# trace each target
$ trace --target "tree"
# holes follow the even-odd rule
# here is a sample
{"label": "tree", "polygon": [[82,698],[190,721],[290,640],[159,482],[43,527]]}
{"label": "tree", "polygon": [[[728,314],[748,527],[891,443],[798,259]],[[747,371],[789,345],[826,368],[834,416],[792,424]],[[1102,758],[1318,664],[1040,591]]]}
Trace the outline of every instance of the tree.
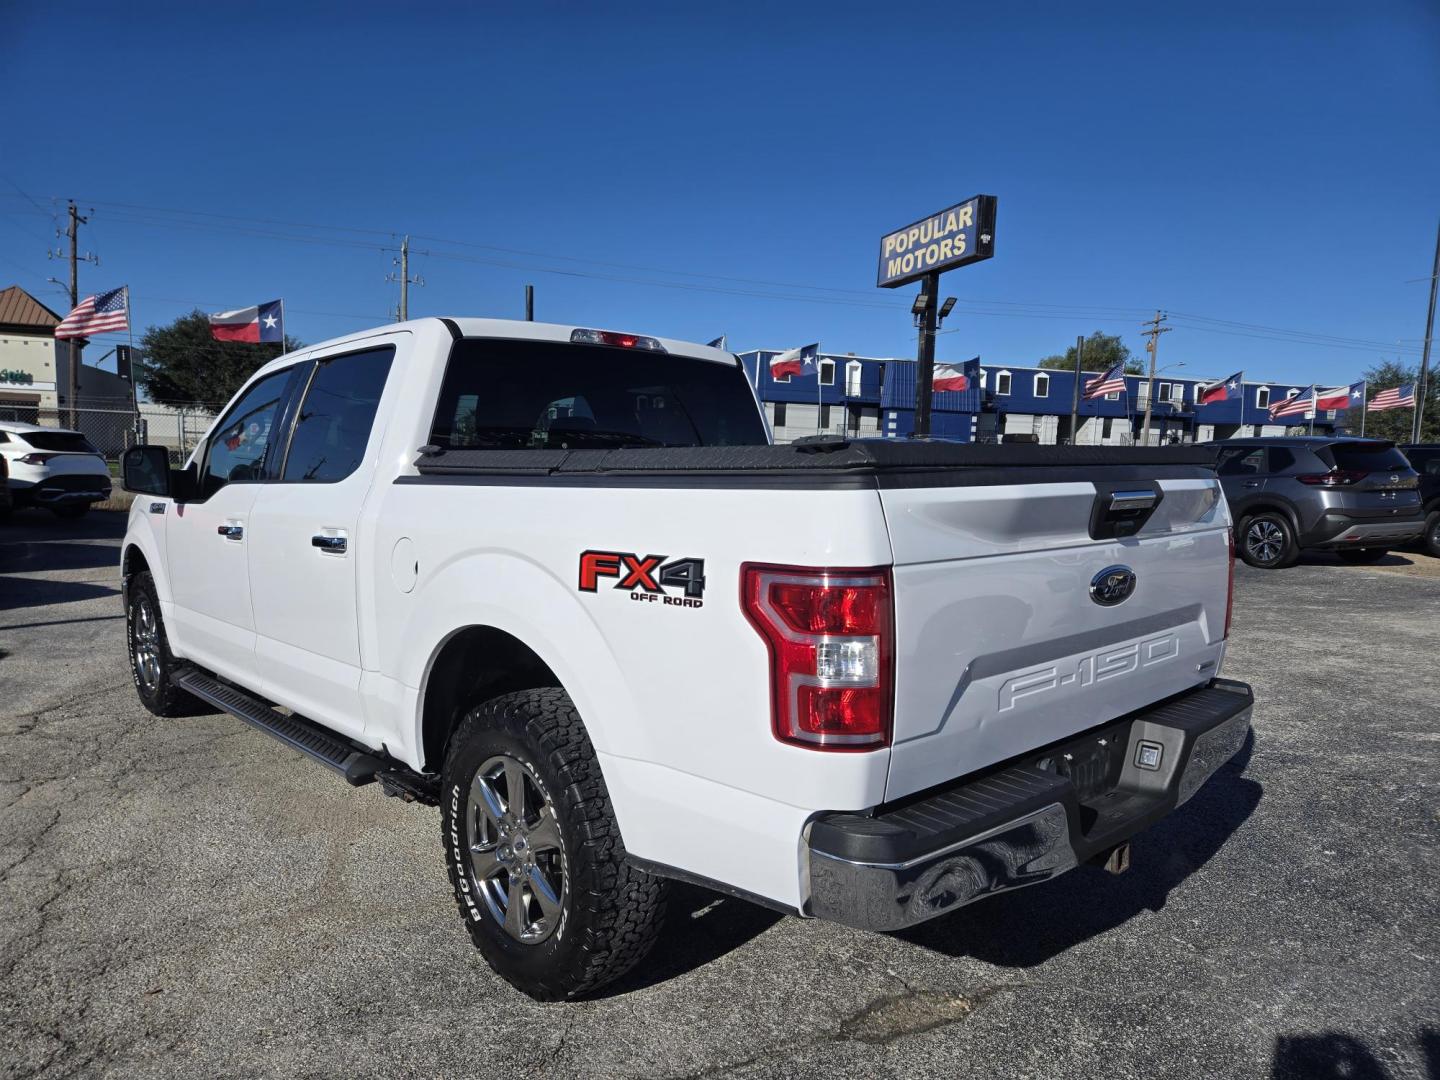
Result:
{"label": "tree", "polygon": [[[1367,413],[1365,420],[1365,434],[1370,437],[1390,439],[1398,443],[1408,443],[1411,439],[1414,410],[1407,408]],[[1407,366],[1396,361],[1383,361],[1365,371],[1364,376],[1367,382],[1367,398],[1371,399],[1381,390],[1416,382],[1418,378],[1418,368]],[[1440,382],[1432,368],[1426,397],[1421,442],[1440,442]],[[1360,418],[1357,411],[1345,418],[1346,428],[1353,434],[1359,434]]]}
{"label": "tree", "polygon": [[[1132,358],[1130,351],[1118,335],[1109,335],[1097,330],[1085,339],[1083,361],[1084,370],[1095,372],[1107,370],[1115,364],[1123,361],[1128,374],[1145,374],[1144,366],[1140,361]],[[1040,360],[1038,367],[1046,369],[1074,370],[1076,357],[1076,347],[1072,344],[1063,355],[1053,355]]]}
{"label": "tree", "polygon": [[136,373],[138,384],[151,401],[170,404],[195,403],[221,404],[229,400],[250,375],[265,363],[287,351],[303,348],[303,343],[287,335],[284,344],[227,342],[212,340],[207,314],[196,310],[165,326],[152,326],[146,329],[136,350]]}

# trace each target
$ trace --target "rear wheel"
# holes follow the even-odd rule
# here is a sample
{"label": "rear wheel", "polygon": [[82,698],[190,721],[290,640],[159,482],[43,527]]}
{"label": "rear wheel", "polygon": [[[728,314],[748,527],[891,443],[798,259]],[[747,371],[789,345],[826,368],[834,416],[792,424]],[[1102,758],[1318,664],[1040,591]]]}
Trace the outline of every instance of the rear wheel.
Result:
{"label": "rear wheel", "polygon": [[1421,544],[1424,550],[1432,556],[1440,558],[1440,509],[1431,512],[1426,521],[1425,531],[1422,536]]}
{"label": "rear wheel", "polygon": [[1354,564],[1365,564],[1377,562],[1389,553],[1387,548],[1369,548],[1355,549],[1339,549],[1337,553],[1342,560]]}
{"label": "rear wheel", "polygon": [[447,866],[460,912],[474,943],[495,971],[518,989],[541,1001],[583,996],[622,975],[649,953],[663,919],[666,883],[629,865],[595,754],[572,702],[562,689],[541,688],[504,695],[479,705],[465,716],[451,741],[443,773],[442,828]]}
{"label": "rear wheel", "polygon": [[1251,566],[1263,569],[1275,569],[1290,565],[1298,558],[1299,550],[1289,521],[1282,514],[1272,511],[1263,511],[1245,519],[1240,530],[1240,551],[1242,559]]}

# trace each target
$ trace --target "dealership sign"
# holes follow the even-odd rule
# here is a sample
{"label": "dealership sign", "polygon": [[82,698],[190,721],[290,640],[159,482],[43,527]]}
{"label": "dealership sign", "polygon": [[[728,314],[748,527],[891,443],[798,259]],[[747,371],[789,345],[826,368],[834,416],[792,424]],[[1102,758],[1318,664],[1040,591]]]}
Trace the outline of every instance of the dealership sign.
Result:
{"label": "dealership sign", "polygon": [[23,370],[11,369],[0,369],[0,388],[20,388],[33,391],[55,391],[55,382],[44,382],[35,380],[32,374]]}
{"label": "dealership sign", "polygon": [[903,285],[923,277],[992,257],[994,252],[994,235],[997,199],[993,196],[979,195],[881,237],[876,286],[891,288]]}

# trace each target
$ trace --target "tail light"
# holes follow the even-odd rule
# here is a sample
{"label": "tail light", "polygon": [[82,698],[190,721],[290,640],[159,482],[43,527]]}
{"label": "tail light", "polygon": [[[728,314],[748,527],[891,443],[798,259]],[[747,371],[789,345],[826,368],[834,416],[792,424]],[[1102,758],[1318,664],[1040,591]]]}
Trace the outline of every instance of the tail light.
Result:
{"label": "tail light", "polygon": [[893,593],[890,569],[821,569],[747,564],[742,567],[742,609],[768,645],[771,662],[772,723],[775,737],[781,741],[820,750],[861,751],[890,745],[893,699]]}
{"label": "tail light", "polygon": [[575,343],[599,344],[659,352],[667,351],[659,341],[652,337],[609,331],[580,328],[572,331],[570,340]]}
{"label": "tail light", "polygon": [[1233,528],[1227,532],[1228,548],[1228,555],[1227,602],[1223,637],[1228,638],[1232,623],[1235,562],[1235,543],[1234,532]]}
{"label": "tail light", "polygon": [[1351,486],[1365,479],[1368,473],[1364,471],[1336,469],[1327,473],[1311,474],[1301,474],[1296,477],[1299,481],[1308,485],[1329,487],[1346,486]]}
{"label": "tail light", "polygon": [[16,459],[21,463],[29,465],[42,465],[59,455],[55,453],[30,452]]}

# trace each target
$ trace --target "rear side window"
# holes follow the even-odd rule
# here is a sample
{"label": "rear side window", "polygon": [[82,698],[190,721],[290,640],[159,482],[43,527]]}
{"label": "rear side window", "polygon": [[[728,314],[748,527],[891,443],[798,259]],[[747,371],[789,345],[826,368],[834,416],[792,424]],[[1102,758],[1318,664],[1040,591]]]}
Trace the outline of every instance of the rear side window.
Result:
{"label": "rear side window", "polygon": [[1338,443],[1325,448],[1321,453],[1332,461],[1334,467],[1343,470],[1366,471],[1407,470],[1411,465],[1402,453],[1391,445],[1364,443]]}
{"label": "rear side window", "polygon": [[56,432],[28,432],[23,437],[30,446],[37,450],[57,452],[67,452],[97,454],[98,450],[82,435],[76,433]]}
{"label": "rear side window", "polygon": [[1296,456],[1290,449],[1276,447],[1269,450],[1269,471],[1273,473],[1281,473],[1292,469],[1296,463]]}
{"label": "rear side window", "polygon": [[453,346],[429,442],[451,449],[567,449],[670,446],[763,445],[768,439],[743,369],[734,365],[633,349],[552,342],[463,339]]}
{"label": "rear side window", "polygon": [[288,482],[336,482],[352,474],[363,460],[377,409],[394,356],[393,346],[319,360],[300,408],[281,479]]}
{"label": "rear side window", "polygon": [[1259,474],[1265,471],[1265,448],[1238,448],[1226,452],[1226,456],[1221,461],[1217,467],[1217,474],[1222,476]]}

